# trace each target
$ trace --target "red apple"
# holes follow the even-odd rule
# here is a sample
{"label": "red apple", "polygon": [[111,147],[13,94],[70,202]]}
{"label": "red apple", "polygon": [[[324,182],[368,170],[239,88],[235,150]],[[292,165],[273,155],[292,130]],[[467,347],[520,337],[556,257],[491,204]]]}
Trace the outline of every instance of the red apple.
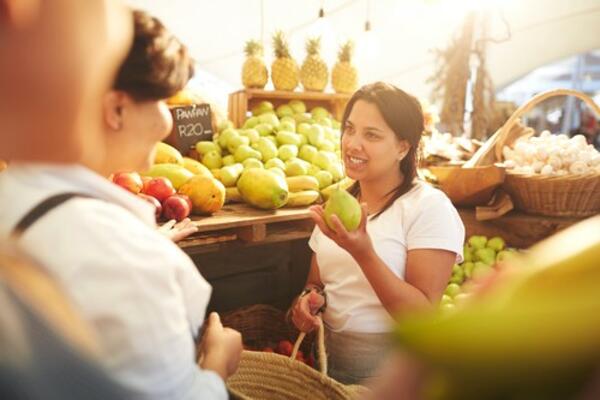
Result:
{"label": "red apple", "polygon": [[139,193],[138,196],[154,206],[155,208],[155,217],[157,221],[159,220],[162,213],[162,204],[155,198],[151,196],[141,193]]}
{"label": "red apple", "polygon": [[176,192],[170,180],[164,177],[157,177],[150,180],[144,184],[143,189],[143,193],[154,197],[161,202],[165,200],[170,196],[174,195]]}
{"label": "red apple", "polygon": [[188,202],[191,211],[192,209],[193,211],[193,204],[189,196],[182,194],[178,194],[179,196],[183,198]]}
{"label": "red apple", "polygon": [[278,343],[276,351],[280,354],[288,356],[291,356],[293,349],[293,345],[290,341],[286,340],[283,340]]}
{"label": "red apple", "polygon": [[188,217],[191,211],[191,208],[187,199],[181,195],[176,194],[166,198],[162,204],[163,208],[163,217],[168,220],[174,219],[178,222]]}
{"label": "red apple", "polygon": [[145,176],[141,176],[142,182],[143,182],[143,186],[141,192],[141,193],[145,193],[145,190],[149,181],[150,181],[154,178],[153,177]]}
{"label": "red apple", "polygon": [[112,181],[119,186],[135,194],[139,194],[143,186],[142,180],[140,176],[137,172],[118,172],[113,175]]}

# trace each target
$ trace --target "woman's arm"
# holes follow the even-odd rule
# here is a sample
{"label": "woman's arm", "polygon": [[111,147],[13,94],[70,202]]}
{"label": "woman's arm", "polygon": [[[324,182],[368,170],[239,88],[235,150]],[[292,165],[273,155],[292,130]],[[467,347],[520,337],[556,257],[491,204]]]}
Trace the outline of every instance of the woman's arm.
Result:
{"label": "woman's arm", "polygon": [[315,254],[313,254],[305,288],[308,289],[314,289],[302,296],[297,297],[292,304],[290,311],[292,321],[298,329],[305,332],[309,332],[318,327],[319,322],[315,315],[318,311],[325,303],[325,298],[319,293],[323,290],[323,285],[320,279],[319,269]]}

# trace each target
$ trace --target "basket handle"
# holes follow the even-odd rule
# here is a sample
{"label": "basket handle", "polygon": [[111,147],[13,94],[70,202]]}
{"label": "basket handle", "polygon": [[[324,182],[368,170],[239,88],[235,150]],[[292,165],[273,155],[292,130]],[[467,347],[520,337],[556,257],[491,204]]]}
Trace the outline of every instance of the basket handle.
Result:
{"label": "basket handle", "polygon": [[488,160],[486,156],[493,151],[497,161],[502,159],[502,147],[507,140],[512,129],[522,116],[531,110],[540,103],[551,97],[562,96],[573,96],[582,100],[600,117],[600,107],[588,96],[581,92],[570,89],[555,89],[544,92],[538,94],[522,105],[515,111],[498,131],[494,133],[474,155],[471,159],[464,164],[465,167],[473,167],[482,165]]}
{"label": "basket handle", "polygon": [[[327,357],[325,349],[324,329],[324,325],[320,314],[318,314],[317,317],[319,321],[319,325],[317,339],[317,347],[318,345],[317,353],[320,370],[321,374],[326,375],[327,373]],[[294,345],[292,353],[289,359],[295,360],[298,350],[306,335],[305,331],[300,333]]]}
{"label": "basket handle", "polygon": [[548,98],[560,96],[573,96],[578,98],[585,102],[596,114],[598,116],[600,116],[600,108],[590,97],[583,93],[572,89],[554,89],[538,94],[522,105],[516,110],[500,129],[500,132],[497,139],[497,144],[495,148],[495,153],[498,160],[500,160],[502,155],[502,146],[509,132],[518,119],[531,110],[536,106]]}

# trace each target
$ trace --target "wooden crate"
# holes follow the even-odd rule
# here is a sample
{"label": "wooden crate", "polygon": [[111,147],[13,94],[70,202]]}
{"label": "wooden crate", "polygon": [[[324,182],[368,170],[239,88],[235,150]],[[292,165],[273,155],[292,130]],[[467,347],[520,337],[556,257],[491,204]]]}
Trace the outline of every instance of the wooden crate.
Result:
{"label": "wooden crate", "polygon": [[330,111],[335,119],[341,121],[345,106],[352,95],[346,94],[311,92],[268,91],[257,89],[244,89],[230,94],[228,104],[228,118],[234,123],[236,127],[241,127],[247,118],[247,114],[251,109],[262,101],[270,101],[275,107],[293,100],[302,100],[306,105],[308,110],[318,106],[323,107]]}

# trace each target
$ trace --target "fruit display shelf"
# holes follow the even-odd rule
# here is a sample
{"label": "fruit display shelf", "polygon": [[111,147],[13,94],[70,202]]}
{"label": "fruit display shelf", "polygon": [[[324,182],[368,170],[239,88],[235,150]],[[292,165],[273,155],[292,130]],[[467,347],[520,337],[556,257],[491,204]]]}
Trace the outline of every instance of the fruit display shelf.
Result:
{"label": "fruit display shelf", "polygon": [[236,127],[241,127],[244,123],[247,117],[247,112],[262,101],[269,101],[276,107],[291,100],[299,100],[304,102],[309,110],[320,105],[330,111],[335,119],[339,121],[341,120],[345,106],[351,97],[349,94],[291,91],[267,91],[259,89],[245,89],[234,92],[229,95],[228,106],[228,118],[234,123]]}
{"label": "fruit display shelf", "polygon": [[[189,254],[216,252],[242,246],[283,242],[309,238],[314,226],[307,208],[283,208],[271,211],[260,210],[245,204],[229,204],[211,216],[191,216],[192,220],[198,228],[198,233],[180,242],[179,246]],[[499,236],[504,238],[509,246],[524,249],[545,238],[583,219],[572,217],[548,217],[532,215],[514,211],[494,220],[477,221],[475,210],[471,208],[460,208],[458,211],[465,226],[467,237],[474,235]]]}

